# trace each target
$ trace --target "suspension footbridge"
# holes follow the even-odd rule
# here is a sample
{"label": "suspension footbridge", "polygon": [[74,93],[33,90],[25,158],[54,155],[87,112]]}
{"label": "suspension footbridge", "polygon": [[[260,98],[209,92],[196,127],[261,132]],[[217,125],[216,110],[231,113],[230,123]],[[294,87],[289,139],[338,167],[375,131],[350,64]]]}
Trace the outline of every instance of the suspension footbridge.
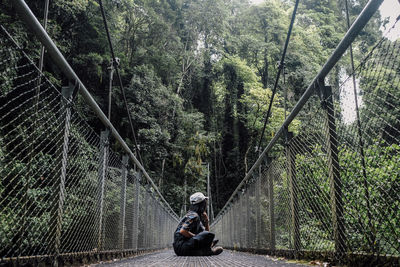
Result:
{"label": "suspension footbridge", "polygon": [[[0,40],[0,266],[31,265],[80,265],[102,262],[107,265],[132,266],[297,266],[274,258],[318,260],[341,264],[367,266],[400,266],[400,94],[400,43],[382,37],[355,68],[352,74],[335,85],[330,78],[330,73],[347,54],[348,49],[383,1],[370,0],[275,134],[211,225],[221,245],[230,250],[216,257],[176,257],[171,250],[173,232],[179,219],[136,156],[99,107],[85,86],[23,0],[14,0],[20,18],[47,50],[52,60],[69,82],[68,86],[58,86],[51,75],[42,72],[5,26],[1,25]],[[105,131],[97,132],[85,121],[85,116],[95,117],[104,127]],[[343,120],[347,109],[353,110],[356,115],[353,122]],[[349,84],[354,78],[355,95],[347,96]],[[302,122],[293,132],[291,126],[299,117]],[[362,94],[362,103],[357,103],[357,92]],[[124,258],[128,259],[115,262],[108,262]]]}

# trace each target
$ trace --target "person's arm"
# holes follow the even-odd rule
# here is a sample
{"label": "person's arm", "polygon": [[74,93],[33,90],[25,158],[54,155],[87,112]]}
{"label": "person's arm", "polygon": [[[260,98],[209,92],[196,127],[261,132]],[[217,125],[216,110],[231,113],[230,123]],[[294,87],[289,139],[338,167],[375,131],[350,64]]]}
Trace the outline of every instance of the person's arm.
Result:
{"label": "person's arm", "polygon": [[207,213],[204,211],[202,215],[202,221],[206,231],[210,231],[209,225],[209,221]]}
{"label": "person's arm", "polygon": [[191,232],[182,228],[180,230],[180,233],[184,236],[188,238],[194,237],[196,235]]}
{"label": "person's arm", "polygon": [[185,221],[182,225],[182,227],[179,232],[179,233],[188,238],[191,238],[197,235],[191,232],[190,232],[191,226],[195,221],[199,220],[199,218],[197,214],[189,214],[185,217]]}

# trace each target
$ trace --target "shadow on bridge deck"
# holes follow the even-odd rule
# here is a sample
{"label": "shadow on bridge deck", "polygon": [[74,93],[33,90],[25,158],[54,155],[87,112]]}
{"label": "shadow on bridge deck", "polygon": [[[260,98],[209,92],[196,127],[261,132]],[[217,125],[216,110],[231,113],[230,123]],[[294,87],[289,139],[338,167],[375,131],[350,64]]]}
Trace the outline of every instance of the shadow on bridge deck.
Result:
{"label": "shadow on bridge deck", "polygon": [[163,250],[163,251],[135,257],[133,258],[120,260],[112,262],[103,263],[92,265],[101,267],[106,266],[160,266],[158,267],[177,266],[191,267],[198,266],[227,266],[231,267],[268,266],[288,267],[303,266],[308,266],[296,263],[291,263],[281,260],[276,259],[263,255],[256,255],[248,253],[228,251],[225,251],[221,254],[217,256],[205,257],[177,257],[172,250]]}

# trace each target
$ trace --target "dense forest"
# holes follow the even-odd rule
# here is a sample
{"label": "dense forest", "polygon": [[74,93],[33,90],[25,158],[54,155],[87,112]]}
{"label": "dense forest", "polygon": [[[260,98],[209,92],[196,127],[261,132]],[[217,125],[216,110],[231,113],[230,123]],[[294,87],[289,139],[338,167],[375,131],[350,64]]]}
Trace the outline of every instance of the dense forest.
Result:
{"label": "dense forest", "polygon": [[[216,212],[222,207],[258,157],[257,148],[277,71],[294,6],[294,0],[268,0],[258,4],[242,0],[110,0],[103,3],[116,56],[120,59],[119,69],[126,92],[129,111],[132,118],[141,161],[165,197],[179,214],[184,201],[185,186],[187,192],[206,191],[207,163],[210,167],[212,202]],[[344,1],[314,0],[305,0],[300,3],[284,66],[284,70],[272,108],[272,113],[261,146],[265,146],[283,121],[287,113],[300,97],[320,68],[344,35],[347,30]],[[55,41],[69,62],[105,112],[108,108],[108,87],[110,80],[109,69],[111,54],[98,2],[93,0],[50,0],[48,32]],[[32,38],[18,17],[12,4],[2,2],[0,20],[32,56],[37,56],[40,50],[39,42],[27,42]],[[111,121],[134,151],[133,137],[118,80],[114,77],[111,107]],[[368,50],[381,36],[380,27],[382,22],[378,13],[370,22],[356,42],[359,49],[355,51],[356,61],[360,60],[360,54]],[[58,86],[66,83],[50,58],[45,56],[44,70]],[[349,63],[344,59],[329,76],[331,83],[338,84],[341,69],[348,70]],[[350,1],[350,19],[354,21],[367,0]],[[39,19],[43,17],[44,1],[30,0],[28,4]],[[88,116],[87,122],[100,132],[103,128],[97,119]],[[301,122],[301,118],[291,124],[293,132]],[[88,108],[79,98],[77,103],[83,111]],[[112,147],[118,151],[120,147],[115,143]]]}

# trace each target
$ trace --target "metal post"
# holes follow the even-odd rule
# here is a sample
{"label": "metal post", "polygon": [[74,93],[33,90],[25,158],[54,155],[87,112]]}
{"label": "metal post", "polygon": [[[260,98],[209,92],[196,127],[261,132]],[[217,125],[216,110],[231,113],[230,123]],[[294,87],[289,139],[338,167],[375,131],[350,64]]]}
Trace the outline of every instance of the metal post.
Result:
{"label": "metal post", "polygon": [[149,188],[147,188],[149,196],[149,200],[148,204],[149,208],[148,212],[146,226],[147,224],[147,240],[146,238],[147,249],[153,248],[152,247],[152,225],[153,219],[152,221],[153,213],[153,200],[150,190],[149,192]]}
{"label": "metal post", "polygon": [[119,244],[121,249],[124,249],[125,231],[125,227],[126,207],[126,194],[127,178],[127,174],[128,160],[129,158],[126,154],[122,159],[122,167],[121,188],[121,192],[120,197],[121,195],[120,204],[120,229],[119,227],[120,233],[120,240]]}
{"label": "metal post", "polygon": [[210,195],[210,210],[211,214],[209,216],[211,215],[210,220],[210,222],[213,222],[215,217],[214,216],[214,212],[212,203],[212,199]]}
{"label": "metal post", "polygon": [[224,212],[224,220],[225,226],[224,235],[225,237],[224,242],[226,242],[227,246],[230,246],[229,239],[230,241],[229,236],[230,229],[229,226],[230,226],[229,223],[229,219],[228,217],[229,213],[227,209],[228,209],[228,206]]}
{"label": "metal post", "polygon": [[165,212],[164,207],[161,207],[160,210],[160,223],[163,223],[163,232],[161,236],[160,237],[160,248],[166,247],[165,237],[166,233],[170,233],[169,225],[169,221],[168,217],[165,216]]}
{"label": "metal post", "polygon": [[246,228],[246,244],[247,248],[250,248],[250,236],[251,232],[250,230],[251,224],[251,220],[250,199],[249,194],[250,196],[250,189],[248,184],[246,184],[246,210],[247,214],[246,219],[247,217]]}
{"label": "metal post", "polygon": [[221,244],[224,243],[225,243],[225,230],[224,226],[225,228],[224,222],[223,211],[220,213],[221,217],[219,219],[219,223],[221,226],[220,234]]}
{"label": "metal post", "polygon": [[[162,221],[162,211],[160,207],[161,206],[157,206],[157,210],[158,224],[159,225],[161,226],[162,224],[162,231],[163,229],[162,233],[168,232],[167,231],[167,229],[165,229],[166,222],[164,221]],[[158,248],[161,248],[162,246],[162,236],[161,234],[157,234],[158,238]]]}
{"label": "metal post", "polygon": [[260,165],[258,170],[258,174],[256,179],[255,190],[255,196],[256,220],[256,248],[259,249],[260,247],[261,227],[261,207],[260,203],[261,203],[260,199],[261,181],[261,165]]}
{"label": "metal post", "polygon": [[150,238],[151,236],[150,242],[150,246],[151,248],[155,248],[156,243],[155,238],[155,231],[154,231],[156,216],[156,201],[152,193],[151,195],[151,207],[152,209],[150,223]]}
{"label": "metal post", "polygon": [[153,222],[154,220],[152,232],[153,238],[153,248],[157,249],[158,248],[159,240],[159,235],[155,233],[155,230],[157,226],[161,228],[160,230],[162,230],[162,227],[159,220],[158,208],[157,201],[155,198],[154,203],[154,217]]}
{"label": "metal post", "polygon": [[301,248],[300,234],[299,217],[298,210],[299,210],[297,190],[297,180],[295,166],[296,155],[291,149],[290,141],[293,137],[293,133],[286,131],[286,145],[287,167],[287,172],[289,180],[290,199],[291,213],[291,221],[293,232],[293,242],[294,254],[295,258],[298,258],[298,253]]}
{"label": "metal post", "polygon": [[[209,163],[207,163],[207,195],[209,198],[207,205],[207,214],[210,218],[210,207],[211,199],[210,182],[210,176],[209,167]],[[211,221],[210,222],[211,224]]]}
{"label": "metal post", "polygon": [[146,188],[145,193],[145,201],[144,224],[144,230],[143,228],[144,234],[143,233],[144,239],[144,248],[147,249],[148,247],[148,241],[147,243],[148,237],[148,220],[149,215],[148,215],[149,197],[149,192],[148,188]]}
{"label": "metal post", "polygon": [[160,217],[160,223],[163,223],[162,234],[161,232],[160,238],[159,247],[162,248],[166,247],[165,236],[166,238],[166,233],[170,233],[169,230],[169,221],[168,217],[165,216],[165,211],[162,206],[162,208],[160,208],[160,213],[159,211]]}
{"label": "metal post", "polygon": [[155,214],[155,200],[152,194],[149,196],[151,197],[150,202],[151,203],[150,206],[151,208],[149,224],[149,248],[154,248],[155,241],[154,234],[154,230]]}
{"label": "metal post", "polygon": [[184,181],[184,197],[183,195],[184,199],[184,207],[183,214],[186,214],[187,212],[187,181],[185,176]]}
{"label": "metal post", "polygon": [[100,141],[100,152],[99,161],[98,184],[98,205],[97,203],[98,210],[97,215],[98,213],[98,235],[97,250],[100,251],[104,249],[104,235],[103,226],[104,228],[103,221],[104,204],[105,184],[106,173],[108,161],[108,142],[109,132],[110,131],[106,130],[101,132]]}
{"label": "metal post", "polygon": [[[228,226],[227,224],[228,228],[227,234],[228,234],[229,245],[232,249],[234,247],[232,233],[233,223],[234,219],[233,217],[232,206],[229,206],[228,211],[229,215]],[[232,203],[229,204],[232,205]]]}
{"label": "metal post", "polygon": [[159,240],[159,236],[156,232],[157,227],[160,227],[161,229],[159,230],[162,230],[162,228],[159,219],[159,213],[157,199],[154,199],[154,212],[153,227],[152,232],[154,243],[153,248],[157,249],[158,247]]}
{"label": "metal post", "polygon": [[150,194],[151,199],[149,200],[151,201],[150,204],[151,209],[150,213],[149,228],[149,248],[154,248],[154,231],[153,231],[155,219],[155,201],[152,194]]}
{"label": "metal post", "polygon": [[230,217],[229,208],[228,206],[227,209],[225,212],[224,219],[225,217],[225,242],[229,245],[227,246],[231,246],[230,239],[230,230],[231,232],[230,225],[230,220],[229,215]]}
{"label": "metal post", "polygon": [[243,245],[244,235],[243,237],[244,233],[243,228],[244,228],[243,221],[244,218],[243,213],[243,193],[244,192],[240,191],[239,204],[239,209],[238,207],[239,213],[238,221],[239,235],[239,240],[240,248],[242,248],[245,246]]}
{"label": "metal post", "polygon": [[63,212],[65,197],[65,184],[67,168],[68,154],[69,138],[70,126],[71,114],[71,110],[69,105],[72,100],[72,95],[74,90],[74,86],[70,85],[70,86],[62,88],[62,109],[65,110],[65,118],[63,142],[62,158],[61,163],[61,170],[60,181],[58,191],[58,205],[56,219],[56,224],[54,246],[54,257],[53,266],[58,266],[58,259],[60,252],[60,243],[62,222]]}
{"label": "metal post", "polygon": [[137,172],[135,176],[135,193],[134,212],[133,229],[132,233],[133,237],[132,238],[133,242],[132,247],[133,248],[136,250],[138,249],[138,236],[139,220],[140,202],[139,204],[140,198],[139,199],[140,191],[140,187],[141,173],[139,172]]}
{"label": "metal post", "polygon": [[237,201],[237,195],[233,201],[231,208],[231,210],[232,218],[231,216],[232,224],[231,233],[233,240],[233,244],[236,249],[237,245],[237,218],[236,213],[237,209],[236,205]]}
{"label": "metal post", "polygon": [[228,247],[229,245],[229,238],[228,234],[230,229],[229,228],[228,223],[229,221],[227,216],[228,214],[227,210],[224,210],[223,216],[224,230],[223,235],[224,233],[224,242]]}
{"label": "metal post", "polygon": [[231,232],[232,230],[233,241],[234,247],[237,248],[238,244],[238,240],[237,235],[238,231],[237,230],[237,217],[238,219],[237,213],[237,209],[238,197],[237,195],[232,204],[232,220],[233,222]]}
{"label": "metal post", "polygon": [[[273,251],[275,250],[275,246],[276,242],[275,237],[275,225],[274,204],[274,183],[273,185],[274,178],[271,167],[267,173],[268,186],[269,202],[269,208],[270,228],[270,250]],[[271,159],[267,156],[267,163],[269,167],[270,165]]]}
{"label": "metal post", "polygon": [[340,174],[340,168],[338,156],[338,147],[334,109],[332,94],[332,88],[329,86],[325,86],[323,80],[322,80],[319,86],[322,107],[325,111],[326,129],[326,144],[328,160],[328,165],[330,184],[330,192],[332,215],[332,221],[335,244],[335,256],[337,260],[340,260],[346,250],[344,225],[343,210],[343,203],[342,184]]}

